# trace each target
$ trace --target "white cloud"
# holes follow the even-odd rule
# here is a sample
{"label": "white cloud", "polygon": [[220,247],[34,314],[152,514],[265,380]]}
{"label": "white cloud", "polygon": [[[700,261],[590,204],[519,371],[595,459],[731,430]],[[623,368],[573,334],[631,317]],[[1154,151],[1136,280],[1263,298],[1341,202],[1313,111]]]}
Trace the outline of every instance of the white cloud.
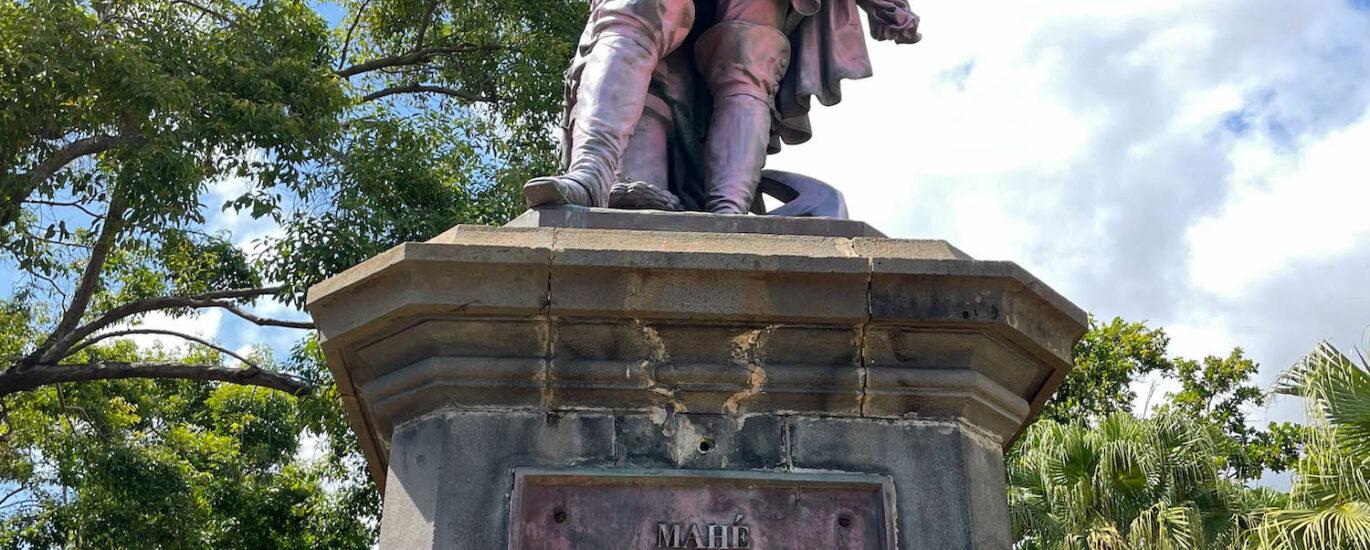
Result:
{"label": "white cloud", "polygon": [[1298,270],[1301,259],[1334,257],[1350,251],[1356,243],[1370,238],[1370,113],[1350,127],[1319,137],[1302,140],[1300,151],[1286,156],[1267,139],[1246,140],[1234,148],[1231,156],[1235,170],[1232,195],[1221,212],[1196,222],[1187,233],[1191,256],[1190,277],[1199,288],[1232,298],[1248,294],[1253,284],[1276,274]]}
{"label": "white cloud", "polygon": [[[162,312],[154,312],[144,316],[136,326],[127,326],[122,328],[135,329],[152,329],[178,332],[202,338],[214,342],[223,320],[223,311],[218,309],[205,309],[194,316],[178,317],[174,318]],[[178,349],[184,347],[187,341],[173,336],[140,334],[127,337],[141,348],[152,347],[159,344],[166,349]]]}
{"label": "white cloud", "polygon": [[214,182],[210,187],[205,200],[210,212],[208,227],[209,231],[227,231],[237,247],[249,254],[258,252],[255,242],[267,237],[278,237],[283,235],[283,229],[269,218],[254,219],[249,209],[239,212],[233,209],[219,210],[226,202],[237,198],[248,190],[248,182],[245,178],[235,177],[226,177]]}

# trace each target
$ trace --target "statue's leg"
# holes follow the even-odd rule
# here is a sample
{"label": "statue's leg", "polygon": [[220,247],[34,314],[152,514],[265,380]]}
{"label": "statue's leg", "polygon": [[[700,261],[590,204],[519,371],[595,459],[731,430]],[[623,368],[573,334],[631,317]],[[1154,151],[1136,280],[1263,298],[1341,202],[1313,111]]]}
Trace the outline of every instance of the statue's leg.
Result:
{"label": "statue's leg", "polygon": [[661,99],[649,94],[646,106],[627,144],[620,168],[621,180],[613,185],[609,194],[608,205],[612,208],[637,209],[680,210],[682,206],[678,198],[669,191],[669,140],[673,129],[668,106]]}
{"label": "statue's leg", "polygon": [[789,2],[782,0],[721,0],[718,10],[720,21],[700,36],[695,48],[699,68],[715,99],[705,147],[705,175],[709,196],[707,208],[714,213],[745,214],[752,204],[766,156],[766,148],[769,141],[774,99],[780,81],[788,67],[790,48],[786,36],[779,29],[784,19]]}
{"label": "statue's leg", "polygon": [[642,182],[666,188],[669,176],[667,162],[669,137],[672,131],[669,107],[659,98],[649,95],[643,112],[633,131],[623,155],[620,171],[624,182]]}
{"label": "statue's leg", "polygon": [[592,45],[583,62],[571,118],[569,167],[564,175],[531,179],[523,188],[529,207],[544,204],[576,204],[586,206],[605,206],[629,137],[642,114],[652,73],[659,60],[678,46],[684,39],[693,21],[694,0],[605,0],[592,7],[590,28]]}
{"label": "statue's leg", "polygon": [[611,187],[609,202],[610,208],[676,210],[682,210],[681,201],[671,192],[670,149],[675,130],[672,110],[668,102],[659,94],[679,100],[681,96],[679,88],[689,85],[689,59],[681,56],[686,52],[676,51],[660,61],[654,72],[652,82],[653,92],[648,94],[644,110],[629,140],[623,155],[620,169],[621,179]]}

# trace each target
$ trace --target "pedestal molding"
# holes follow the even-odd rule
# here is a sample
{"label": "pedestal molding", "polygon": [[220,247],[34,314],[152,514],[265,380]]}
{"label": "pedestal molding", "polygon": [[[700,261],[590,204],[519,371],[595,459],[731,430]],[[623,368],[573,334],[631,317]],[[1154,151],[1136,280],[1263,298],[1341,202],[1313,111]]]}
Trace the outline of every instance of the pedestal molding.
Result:
{"label": "pedestal molding", "polygon": [[[695,413],[745,415],[761,413],[823,417],[952,419],[978,427],[1006,447],[1054,390],[1070,366],[1070,348],[1086,328],[1084,313],[1012,262],[975,261],[944,242],[874,238],[552,228],[458,227],[426,243],[405,243],[308,290],[307,308],[318,322],[326,354],[374,474],[385,471],[391,431],[406,418],[451,408],[563,411],[645,411],[666,407]],[[753,342],[764,331],[764,346]]]}

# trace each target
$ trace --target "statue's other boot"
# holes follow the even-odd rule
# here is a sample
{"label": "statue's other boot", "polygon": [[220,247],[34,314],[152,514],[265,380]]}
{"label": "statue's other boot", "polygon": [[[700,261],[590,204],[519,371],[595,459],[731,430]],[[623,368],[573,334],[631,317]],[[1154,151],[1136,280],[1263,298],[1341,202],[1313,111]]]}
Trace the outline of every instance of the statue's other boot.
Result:
{"label": "statue's other boot", "polygon": [[770,135],[774,99],[780,80],[785,73],[790,56],[790,47],[785,35],[775,28],[739,21],[726,21],[716,25],[701,35],[696,46],[698,64],[715,99],[705,149],[705,174],[708,197],[707,210],[724,214],[746,214],[751,207],[765,162]]}
{"label": "statue's other boot", "polygon": [[632,209],[653,209],[675,211],[683,209],[680,199],[670,192],[668,149],[671,135],[673,131],[670,107],[661,99],[649,93],[645,108],[628,142],[621,160],[620,173],[622,179],[611,187],[608,202],[609,208]]}
{"label": "statue's other boot", "polygon": [[[643,111],[653,70],[660,59],[682,42],[693,20],[693,2],[689,0],[607,0],[600,3],[592,17],[592,45],[583,62],[571,118],[569,165],[564,175],[531,179],[523,188],[529,207],[547,204],[570,204],[601,207],[607,204],[610,188],[616,179],[620,160],[629,138]],[[648,25],[647,20],[661,23]]]}

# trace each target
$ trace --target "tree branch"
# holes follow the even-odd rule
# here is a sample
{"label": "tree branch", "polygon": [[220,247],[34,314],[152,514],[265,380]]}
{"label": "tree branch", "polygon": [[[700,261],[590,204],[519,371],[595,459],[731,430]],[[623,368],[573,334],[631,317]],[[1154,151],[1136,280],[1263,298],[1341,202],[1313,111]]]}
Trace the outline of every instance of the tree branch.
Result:
{"label": "tree branch", "polygon": [[66,382],[139,378],[178,379],[216,381],[263,387],[283,391],[296,396],[305,394],[313,388],[308,383],[292,376],[251,367],[242,368],[174,363],[97,362],[80,365],[56,365],[50,364],[25,370],[9,370],[0,374],[0,397],[21,391],[29,390],[48,385]]}
{"label": "tree branch", "polygon": [[410,93],[433,93],[456,97],[473,102],[494,102],[495,98],[473,94],[459,90],[440,86],[414,83],[412,84],[390,87],[368,94],[361,99],[362,102],[368,102],[392,95]]}
{"label": "tree branch", "polygon": [[432,23],[433,16],[438,5],[438,0],[431,0],[425,13],[421,21],[416,40],[415,46],[415,50],[419,50],[424,49],[426,34]]}
{"label": "tree branch", "polygon": [[354,32],[357,27],[364,12],[367,8],[371,0],[364,0],[358,8],[346,33],[338,61],[338,67],[340,71],[346,62]]}
{"label": "tree branch", "polygon": [[[278,326],[290,328],[314,328],[312,323],[285,321],[263,318],[246,312],[229,302],[223,301],[228,299],[251,298],[278,293],[282,287],[265,287],[261,288],[225,290],[189,296],[170,296],[144,299],[128,303],[111,309],[90,322],[75,328],[65,335],[53,334],[57,341],[41,356],[31,354],[27,359],[31,363],[54,363],[66,354],[70,347],[100,330],[133,315],[164,309],[183,307],[197,309],[217,307],[226,309],[242,318],[262,326]],[[19,369],[29,368],[24,364],[20,364]]]}
{"label": "tree branch", "polygon": [[8,225],[16,219],[20,210],[19,205],[26,200],[40,184],[77,159],[85,156],[102,152],[122,143],[133,139],[131,135],[107,135],[103,134],[76,140],[60,148],[27,172],[1,179],[6,208],[0,209],[0,226]]}
{"label": "tree branch", "polygon": [[84,315],[100,279],[100,274],[123,226],[123,217],[126,201],[122,193],[115,189],[111,193],[111,199],[102,228],[92,249],[90,257],[66,310],[48,338],[34,350],[27,359],[41,361],[48,356],[54,345],[62,341],[66,335],[76,327]]}
{"label": "tree branch", "polygon": [[170,4],[180,4],[188,6],[200,12],[213,17],[223,23],[231,23],[233,20],[221,12],[190,0],[172,0]]}
{"label": "tree branch", "polygon": [[91,211],[79,201],[53,201],[37,199],[28,199],[24,203],[32,204],[55,207],[73,207],[78,209],[97,220],[102,219],[104,215]]}
{"label": "tree branch", "polygon": [[70,356],[100,341],[116,337],[146,334],[154,334],[171,336],[194,342],[210,348],[233,358],[247,366],[255,368],[260,368],[256,363],[228,349],[201,338],[191,335],[175,331],[159,329],[130,329],[109,332],[94,336],[77,345],[73,346],[65,355]]}
{"label": "tree branch", "polygon": [[190,307],[217,307],[225,309],[243,319],[260,326],[270,326],[288,328],[307,329],[311,329],[315,328],[314,323],[306,321],[292,321],[261,317],[241,309],[231,303],[225,302],[214,302],[208,304],[192,306]]}
{"label": "tree branch", "polygon": [[352,65],[336,72],[337,75],[345,79],[360,74],[390,67],[424,64],[430,61],[436,56],[475,52],[476,51],[493,51],[503,49],[503,46],[487,46],[468,44],[446,47],[428,47],[415,50],[404,54],[377,59]]}
{"label": "tree branch", "polygon": [[32,169],[21,176],[31,180],[35,185],[39,182],[44,181],[73,161],[81,157],[105,151],[129,139],[126,135],[108,135],[102,134],[76,140],[59,149]]}
{"label": "tree branch", "polygon": [[10,492],[2,497],[0,497],[0,505],[4,505],[8,500],[17,494],[29,488],[21,484]]}

